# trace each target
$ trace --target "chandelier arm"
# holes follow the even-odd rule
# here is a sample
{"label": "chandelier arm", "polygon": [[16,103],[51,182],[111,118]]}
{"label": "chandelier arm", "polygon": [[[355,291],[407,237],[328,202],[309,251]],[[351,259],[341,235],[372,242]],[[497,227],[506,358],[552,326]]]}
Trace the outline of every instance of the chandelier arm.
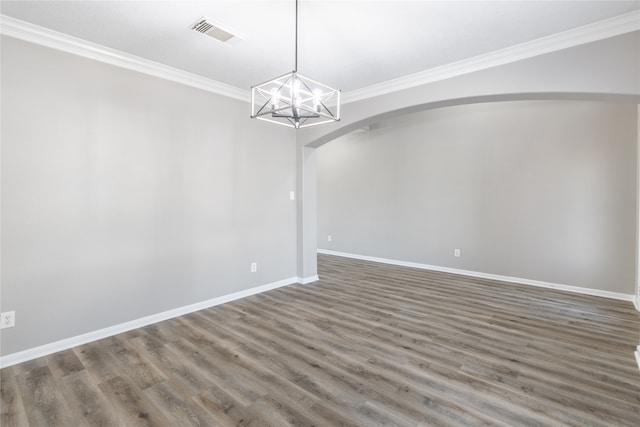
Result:
{"label": "chandelier arm", "polygon": [[267,100],[259,109],[254,115],[255,116],[261,115],[262,112],[265,108],[270,102],[270,100]]}
{"label": "chandelier arm", "polygon": [[[265,102],[258,110],[254,115],[255,116],[259,116],[265,108],[270,102],[272,98],[273,97],[268,98],[264,97],[266,98]],[[264,96],[263,92],[262,94],[261,92],[260,94]]]}
{"label": "chandelier arm", "polygon": [[[328,114],[323,114],[323,116],[328,117],[335,117],[335,116],[330,110],[322,99],[320,98],[321,99],[317,99],[318,103],[325,109]],[[309,93],[313,93],[313,89],[306,83],[304,79],[299,79],[300,81],[303,85],[309,92]],[[330,96],[326,98],[327,100],[333,97],[335,90],[334,92],[330,94]],[[311,81],[313,81],[313,80],[306,78],[307,79]],[[313,98],[308,98],[310,99],[314,98],[312,97]],[[319,110],[318,113],[320,113]],[[307,101],[306,99],[305,102]]]}
{"label": "chandelier arm", "polygon": [[[258,116],[266,114],[271,114],[272,110],[265,110],[266,107],[271,104],[271,102],[272,98],[268,98],[265,102],[258,110],[254,115],[254,116]],[[285,107],[274,110],[273,111],[280,111],[280,110],[288,108],[288,104],[286,104]]]}
{"label": "chandelier arm", "polygon": [[288,117],[287,113],[286,113],[291,107],[291,106],[287,104],[280,108],[273,110],[260,111],[255,114],[254,117],[257,117],[266,115],[270,115],[274,117]]}
{"label": "chandelier arm", "polygon": [[[301,78],[299,79],[302,84],[313,97],[313,90],[307,83],[304,79]],[[306,80],[306,77],[305,78]]]}
{"label": "chandelier arm", "polygon": [[298,117],[317,118],[322,117],[334,120],[336,119],[335,115],[329,111],[326,113],[322,111],[310,110],[312,109],[304,108],[300,109],[309,114],[305,116],[303,115]]}
{"label": "chandelier arm", "polygon": [[[260,115],[260,113],[264,110],[266,106],[270,104],[274,96],[274,95],[270,93],[258,88],[258,90],[264,97],[264,94],[269,94],[269,98],[266,99],[266,101],[258,111],[255,115]],[[281,83],[276,92],[280,92],[281,89],[286,86],[286,84],[292,79],[289,77],[282,83]],[[273,111],[278,111],[284,109],[282,108],[278,109]],[[284,101],[286,105],[286,102],[283,98],[283,103]],[[275,79],[276,80],[280,79],[282,77]],[[282,76],[286,76],[286,74]]]}
{"label": "chandelier arm", "polygon": [[305,124],[304,126],[300,126],[297,128],[305,128],[319,125],[333,122],[338,121],[340,120],[331,119],[329,120],[321,121],[317,122],[313,122],[308,124]]}
{"label": "chandelier arm", "polygon": [[[329,115],[319,112],[321,111],[314,111],[314,113],[319,114],[320,114],[325,117],[328,117],[335,118],[335,116],[330,110],[322,99],[320,98],[321,99],[317,99],[317,101],[321,107],[325,109],[328,114]],[[304,79],[299,79],[303,85],[309,92],[309,93],[313,93],[313,89],[307,84]],[[333,95],[333,92],[332,94],[326,99],[330,99]],[[316,97],[314,96],[308,99],[313,99]],[[308,80],[313,81],[313,80],[307,78]],[[309,110],[304,109],[308,112]],[[305,102],[308,100],[304,100]],[[318,82],[313,82],[316,83]]]}
{"label": "chandelier arm", "polygon": [[[261,115],[261,113],[263,114],[267,114],[262,112],[269,103],[270,103],[271,99],[272,98],[266,98],[265,96],[266,100],[265,103],[261,106],[255,114],[253,114],[253,117],[256,117]],[[261,92],[263,91],[259,91],[260,94],[264,96],[265,95]]]}
{"label": "chandelier arm", "polygon": [[326,114],[324,113],[319,112],[317,113],[327,117],[335,118],[335,116],[325,104],[324,102],[320,102],[320,104],[324,109],[326,112]]}
{"label": "chandelier arm", "polygon": [[[278,93],[292,80],[292,76],[285,79],[285,81],[281,83],[279,87],[277,88],[276,93]],[[273,95],[272,96],[273,98]]]}
{"label": "chandelier arm", "polygon": [[296,122],[290,117],[285,117],[291,124],[293,127],[297,127]]}

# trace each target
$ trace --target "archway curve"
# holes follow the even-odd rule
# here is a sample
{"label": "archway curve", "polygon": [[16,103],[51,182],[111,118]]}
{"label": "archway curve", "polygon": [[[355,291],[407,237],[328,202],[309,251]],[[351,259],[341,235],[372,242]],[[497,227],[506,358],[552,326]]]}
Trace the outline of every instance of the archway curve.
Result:
{"label": "archway curve", "polygon": [[566,101],[590,101],[619,102],[633,104],[640,104],[640,95],[624,94],[557,92],[551,92],[537,93],[528,92],[524,93],[508,93],[461,97],[432,101],[391,110],[380,113],[345,124],[324,134],[316,136],[309,141],[303,143],[304,147],[317,148],[355,130],[363,128],[380,121],[428,110],[464,105],[495,102],[549,100]]}
{"label": "archway curve", "polygon": [[[298,278],[317,278],[316,252],[316,170],[315,159],[317,148],[346,134],[375,122],[416,112],[459,105],[506,101],[547,100],[623,102],[640,106],[640,64],[638,55],[640,42],[637,30],[622,34],[527,58],[515,58],[496,66],[486,68],[480,67],[438,76],[432,80],[417,80],[398,86],[391,82],[378,90],[368,91],[370,97],[353,99],[342,106],[343,121],[296,131],[297,158],[296,163],[296,187],[299,195],[297,210],[298,243],[297,248]],[[640,302],[640,280],[638,280],[636,294]],[[638,278],[640,278],[640,258],[637,262]],[[638,230],[640,230],[640,215],[637,216]],[[640,257],[640,243],[636,251]]]}
{"label": "archway curve", "polygon": [[[595,101],[634,104],[638,106],[638,147],[640,147],[640,94],[636,93],[580,92],[540,92],[496,93],[434,100],[380,112],[348,122],[338,122],[323,133],[317,131],[298,138],[298,180],[297,187],[304,195],[304,204],[299,204],[298,243],[298,275],[303,278],[310,277],[309,283],[317,279],[316,250],[316,222],[315,186],[316,182],[315,153],[316,149],[348,133],[380,121],[418,112],[461,105],[516,101]],[[640,208],[637,210],[637,255],[636,266],[637,272],[634,302],[636,309],[640,310]],[[640,176],[638,186],[638,196],[640,199]],[[640,168],[640,150],[638,156],[638,168]],[[636,357],[640,367],[640,356]],[[640,354],[640,344],[636,353]]]}

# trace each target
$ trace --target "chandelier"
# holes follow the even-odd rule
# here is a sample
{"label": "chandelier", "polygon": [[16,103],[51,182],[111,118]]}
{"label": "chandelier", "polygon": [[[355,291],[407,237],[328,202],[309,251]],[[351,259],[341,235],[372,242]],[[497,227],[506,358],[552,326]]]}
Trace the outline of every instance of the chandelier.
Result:
{"label": "chandelier", "polygon": [[251,117],[295,128],[301,128],[340,120],[340,91],[306,77],[298,73],[298,0],[295,1],[295,66],[293,71],[252,87],[251,92]]}

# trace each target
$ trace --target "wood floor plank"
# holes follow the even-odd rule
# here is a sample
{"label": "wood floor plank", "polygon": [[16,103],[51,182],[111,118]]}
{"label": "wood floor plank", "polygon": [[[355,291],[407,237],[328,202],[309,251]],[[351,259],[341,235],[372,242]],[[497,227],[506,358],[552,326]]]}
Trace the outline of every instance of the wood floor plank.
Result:
{"label": "wood floor plank", "polygon": [[114,360],[105,344],[105,340],[100,340],[92,343],[79,346],[72,349],[87,371],[94,379],[97,384],[120,375],[119,364]]}
{"label": "wood floor plank", "polygon": [[17,386],[13,366],[0,370],[0,426],[9,427],[24,426],[28,424],[24,407],[22,401],[22,396]]}
{"label": "wood floor plank", "polygon": [[154,366],[142,355],[126,341],[117,336],[115,337],[110,337],[104,340],[104,346],[108,349],[109,353],[119,365],[118,372],[127,372],[127,376],[142,390],[164,381],[166,377],[161,371]]}
{"label": "wood floor plank", "polygon": [[173,425],[158,406],[154,405],[134,384],[129,382],[123,377],[118,376],[110,379],[98,385],[108,400],[110,400],[118,414],[125,420],[125,424],[129,426],[160,427]]}
{"label": "wood floor plank", "polygon": [[230,395],[238,402],[243,405],[248,405],[255,401],[266,394],[264,387],[236,366],[230,365],[222,365],[218,360],[208,357],[208,353],[204,352],[196,346],[184,340],[178,342],[168,344],[168,348],[178,354],[181,359],[191,364],[201,377],[209,381],[220,385],[227,390]]}
{"label": "wood floor plank", "polygon": [[45,358],[52,373],[57,378],[59,378],[75,372],[83,371],[85,368],[81,361],[71,349],[63,351],[50,355]]}
{"label": "wood floor plank", "polygon": [[17,385],[21,392],[25,412],[30,425],[38,426],[65,427],[73,424],[73,420],[70,412],[63,398],[59,385],[55,380],[48,366],[46,365],[25,373],[21,374],[16,377]]}
{"label": "wood floor plank", "polygon": [[172,425],[200,427],[205,427],[215,425],[215,419],[200,406],[192,400],[190,396],[182,393],[182,388],[178,387],[174,388],[170,382],[164,382],[155,385],[144,390],[145,395],[158,407],[162,409],[163,414],[169,419]]}
{"label": "wood floor plank", "polygon": [[182,384],[193,395],[207,391],[207,383],[193,366],[183,363],[178,355],[172,352],[154,338],[150,336],[141,335],[129,341],[132,346],[145,354],[147,358],[158,369],[163,372],[165,376]]}
{"label": "wood floor plank", "polygon": [[209,392],[205,392],[198,395],[194,396],[194,401],[203,407],[215,421],[214,425],[227,426],[246,426],[252,421],[252,417],[246,408],[226,396],[222,397]]}
{"label": "wood floor plank", "polygon": [[315,425],[307,416],[299,412],[287,405],[279,401],[278,398],[271,396],[263,396],[253,403],[246,409],[255,416],[249,426],[263,425],[274,426],[290,426],[311,427]]}
{"label": "wood floor plank", "polygon": [[101,390],[96,386],[91,377],[86,371],[78,371],[62,377],[60,381],[62,391],[73,418],[75,425],[91,427],[98,426],[104,427],[119,426],[126,424],[124,420],[120,417],[110,401],[103,395]]}
{"label": "wood floor plank", "polygon": [[640,315],[629,302],[457,275],[322,255],[319,259],[320,281],[307,285],[293,285],[185,315],[1,370],[2,426],[245,426],[497,426],[637,427],[640,416],[640,372],[633,355],[639,337]]}

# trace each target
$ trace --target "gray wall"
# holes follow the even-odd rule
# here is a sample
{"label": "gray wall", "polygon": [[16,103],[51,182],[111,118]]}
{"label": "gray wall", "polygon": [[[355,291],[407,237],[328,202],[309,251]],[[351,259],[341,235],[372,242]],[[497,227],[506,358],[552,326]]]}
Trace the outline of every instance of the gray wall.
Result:
{"label": "gray wall", "polygon": [[[414,114],[379,123],[369,131],[349,134],[318,149],[318,247],[324,249],[624,293],[634,294],[636,217],[636,146],[637,118],[635,105],[598,102],[560,101],[521,101],[451,107]],[[456,247],[462,250],[462,256],[457,258],[452,255]],[[330,244],[327,235],[334,237]]]}
{"label": "gray wall", "polygon": [[[2,290],[1,311],[16,310],[16,328],[2,330],[2,355],[9,354],[175,308],[296,276],[296,203],[289,200],[289,192],[295,189],[295,134],[280,127],[250,120],[248,104],[3,36],[1,73],[2,101],[2,184]],[[258,262],[258,273],[250,273],[250,262]]]}

